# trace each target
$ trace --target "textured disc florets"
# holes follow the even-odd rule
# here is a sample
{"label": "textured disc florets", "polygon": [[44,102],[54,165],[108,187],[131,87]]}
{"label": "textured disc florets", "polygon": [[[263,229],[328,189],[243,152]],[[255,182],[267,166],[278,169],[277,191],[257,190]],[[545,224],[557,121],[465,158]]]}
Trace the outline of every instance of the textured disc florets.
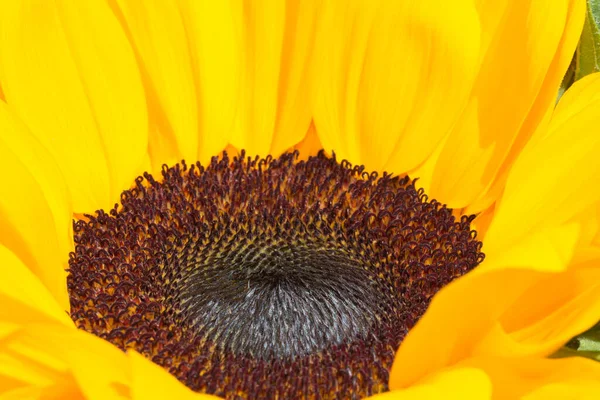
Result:
{"label": "textured disc florets", "polygon": [[164,167],[160,182],[147,173],[136,180],[135,188],[122,193],[121,206],[74,223],[75,252],[71,254],[68,281],[72,318],[78,326],[123,348],[133,348],[167,369],[190,388],[231,398],[356,398],[385,391],[394,354],[405,335],[425,311],[433,295],[446,284],[475,267],[483,258],[468,216],[456,221],[451,211],[423,194],[408,177],[379,176],[322,154],[300,162],[292,152],[278,158],[244,158],[214,157],[209,166],[179,164],[171,168]]}

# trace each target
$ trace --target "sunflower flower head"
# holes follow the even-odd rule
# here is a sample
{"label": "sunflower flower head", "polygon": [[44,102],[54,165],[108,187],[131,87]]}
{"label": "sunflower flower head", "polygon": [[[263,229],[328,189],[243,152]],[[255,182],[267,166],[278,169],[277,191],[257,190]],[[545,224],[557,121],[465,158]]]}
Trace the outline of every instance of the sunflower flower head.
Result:
{"label": "sunflower flower head", "polygon": [[453,279],[468,272],[482,260],[481,247],[469,225],[471,217],[456,221],[451,211],[430,200],[406,177],[377,176],[320,154],[305,161],[296,161],[297,153],[288,153],[276,159],[245,158],[243,153],[231,161],[226,154],[206,167],[182,164],[164,170],[160,183],[150,175],[122,194],[122,207],[75,223],[76,252],[71,255],[68,282],[71,304],[71,315],[76,325],[124,349],[135,349],[171,371],[190,388],[231,398],[237,395],[250,398],[281,397],[362,397],[386,390],[395,349],[424,312],[434,294]]}
{"label": "sunflower flower head", "polygon": [[0,3],[0,167],[7,172],[0,194],[0,398],[172,398],[281,399],[546,398],[551,395],[600,397],[600,365],[581,357],[550,359],[559,348],[600,321],[600,190],[595,183],[600,172],[600,136],[593,130],[600,125],[600,78],[581,54],[597,44],[578,38],[599,31],[594,3],[583,0],[424,1],[205,1],[145,2],[113,0],[27,2]]}

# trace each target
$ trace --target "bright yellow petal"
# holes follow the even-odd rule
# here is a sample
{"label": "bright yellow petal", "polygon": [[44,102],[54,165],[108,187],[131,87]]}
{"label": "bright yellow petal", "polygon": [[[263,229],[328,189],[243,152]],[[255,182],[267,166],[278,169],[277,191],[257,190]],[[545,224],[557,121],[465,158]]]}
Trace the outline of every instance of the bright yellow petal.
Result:
{"label": "bright yellow petal", "polygon": [[[480,343],[481,352],[505,356],[520,355],[547,355],[554,352],[571,338],[595,325],[600,318],[600,258],[586,264],[575,267],[563,273],[550,275],[529,288],[504,312],[499,321],[498,329]],[[498,345],[503,341],[507,346]]]}
{"label": "bright yellow petal", "polygon": [[576,253],[576,247],[581,235],[581,226],[577,222],[537,230],[527,235],[518,242],[502,248],[492,247],[486,247],[487,235],[484,241],[483,251],[486,255],[486,262],[480,266],[474,273],[496,268],[525,268],[551,272],[559,272],[568,268],[570,262]]}
{"label": "bright yellow petal", "polygon": [[0,305],[0,321],[13,324],[52,321],[68,325],[73,325],[65,310],[36,276],[9,250],[0,244]]}
{"label": "bright yellow petal", "polygon": [[[29,172],[40,188],[51,211],[56,229],[56,233],[52,235],[58,240],[59,250],[66,260],[68,252],[72,250],[71,219],[72,214],[71,206],[65,181],[55,161],[46,149],[40,144],[26,127],[4,102],[0,102],[0,147],[12,153]],[[12,171],[14,167],[4,164],[3,169]],[[18,195],[19,191],[13,189],[13,195]]]}
{"label": "bright yellow petal", "polygon": [[24,363],[22,357],[18,357],[6,356],[2,350],[0,350],[0,398],[3,400],[15,399],[13,400],[32,399],[84,399],[83,395],[77,386],[72,376],[65,371],[49,368],[29,362]]}
{"label": "bright yellow petal", "polygon": [[596,204],[593,204],[589,207],[585,209],[578,215],[573,218],[572,223],[577,224],[580,228],[579,241],[577,247],[577,255],[587,250],[585,249],[593,248],[597,245],[595,242],[597,237],[600,232],[600,202]]}
{"label": "bright yellow petal", "polygon": [[600,173],[600,137],[595,128],[600,125],[600,73],[587,77],[574,84],[572,89],[563,96],[550,123],[548,131],[534,137],[518,158],[510,172],[503,196],[496,208],[495,216],[487,232],[483,251],[490,255],[502,252],[528,235],[566,223],[600,200],[600,186],[595,184]]}
{"label": "bright yellow petal", "polygon": [[167,398],[188,399],[216,399],[217,397],[193,392],[162,368],[135,352],[124,353],[106,341],[85,332],[76,329],[46,324],[27,325],[0,339],[0,396],[8,393],[15,397],[24,393],[39,393],[52,399],[52,393],[72,393],[72,398],[99,399],[162,399]]}
{"label": "bright yellow petal", "polygon": [[415,167],[425,160],[454,123],[466,105],[479,61],[479,23],[472,1],[391,2],[387,1],[350,1],[346,2],[326,2],[320,13],[316,43],[314,77],[314,116],[318,134],[326,151],[335,151],[340,159],[347,159],[355,164],[364,164],[370,169],[402,173]]}
{"label": "bright yellow petal", "polygon": [[219,153],[225,148],[230,138],[239,106],[243,63],[238,22],[237,18],[241,8],[241,2],[235,1],[186,0],[179,2],[180,12],[186,27],[194,71],[196,94],[199,110],[199,141],[198,158],[203,164]]}
{"label": "bright yellow petal", "polygon": [[[485,51],[482,64],[472,96],[471,105],[450,135],[446,144],[439,157],[428,194],[452,207],[466,207],[486,192],[505,161],[514,145],[516,153],[520,150],[554,103],[558,87],[567,68],[578,40],[585,14],[585,2],[581,0],[536,0],[528,3],[518,0],[508,0],[503,11],[497,2],[479,2],[478,10],[482,16],[483,41],[491,40]],[[501,20],[485,15],[491,12],[502,16]],[[494,202],[489,199],[476,212]]]}
{"label": "bright yellow petal", "polygon": [[[302,2],[261,0],[261,1],[245,1],[237,11],[236,21],[243,68],[241,72],[239,107],[231,137],[231,144],[237,148],[246,150],[250,154],[266,155],[270,153],[279,154],[301,141],[307,132],[311,119],[309,96],[310,92],[309,72],[308,67],[312,49],[317,2],[313,1]],[[225,76],[221,75],[221,79],[229,79]]]}
{"label": "bright yellow petal", "polygon": [[[439,369],[450,366],[474,356],[514,357],[547,356],[555,351],[572,337],[594,325],[600,318],[600,257],[558,273],[540,272],[530,268],[524,269],[511,268],[478,270],[450,284],[435,296],[426,313],[410,332],[397,353],[391,374],[390,383],[393,387],[406,387]],[[439,341],[439,332],[444,332],[444,339]]]}
{"label": "bright yellow petal", "polygon": [[63,310],[68,310],[65,269],[72,241],[70,236],[71,212],[65,185],[63,178],[52,158],[19,120],[13,115],[5,104],[0,102],[0,168],[8,173],[4,174],[4,183],[0,187],[0,220],[2,227],[0,231],[0,243],[14,252],[43,283],[59,302]]}
{"label": "bright yellow petal", "polygon": [[380,395],[369,397],[369,399],[384,400],[414,400],[428,399],[432,400],[437,399],[471,399],[476,400],[491,399],[492,389],[490,380],[484,372],[479,369],[473,368],[456,368],[436,373],[410,388],[397,390],[390,386],[391,391]]}
{"label": "bright yellow petal", "polygon": [[533,391],[522,397],[523,400],[546,400],[551,399],[562,400],[566,399],[581,400],[597,400],[600,396],[600,383],[595,380],[575,380],[574,382],[564,383],[555,383],[546,385]]}
{"label": "bright yellow petal", "polygon": [[[188,42],[181,14],[176,3],[155,1],[140,2],[125,0],[117,0],[118,7],[114,9],[117,16],[121,18],[133,44],[142,69],[149,107],[149,115],[152,125],[151,129],[150,150],[159,163],[170,162],[171,158],[180,159],[195,160],[198,146],[198,108],[195,87],[195,82]],[[164,145],[163,141],[172,141],[177,153],[171,155],[167,150],[174,146]]]}
{"label": "bright yellow petal", "polygon": [[166,370],[150,361],[135,351],[131,351],[127,353],[131,367],[131,373],[132,379],[131,388],[132,400],[165,399],[169,398],[180,399],[192,399],[203,400],[218,399],[218,397],[205,394],[195,393],[180,382]]}
{"label": "bright yellow petal", "polygon": [[[490,224],[494,217],[495,213],[495,207],[491,206],[485,211],[481,213],[475,218],[471,224],[471,228],[477,232],[477,239],[481,241],[485,242],[485,236]],[[463,213],[463,215],[470,215],[470,213]]]}
{"label": "bright yellow petal", "polygon": [[[484,273],[467,275],[442,289],[433,299],[426,313],[406,337],[397,352],[390,376],[390,387],[395,388],[407,387],[436,371],[456,363],[470,356],[481,339],[485,337],[505,310],[529,288],[539,280],[542,274],[534,271],[513,269],[495,270]],[[440,340],[440,332],[443,332],[443,340]]]}
{"label": "bright yellow petal", "polygon": [[304,140],[312,119],[312,111],[310,105],[311,84],[310,77],[310,69],[315,37],[315,29],[318,11],[318,1],[302,1],[288,0],[286,4],[285,17],[285,28],[282,45],[281,66],[278,89],[277,111],[273,137],[270,149],[271,154],[278,155]]}
{"label": "bright yellow petal", "polygon": [[536,100],[523,124],[499,170],[490,188],[483,193],[477,200],[470,204],[468,213],[476,213],[486,208],[501,196],[510,169],[515,160],[535,132],[542,131],[546,129],[553,111],[553,107],[557,93],[557,86],[562,80],[572,57],[574,45],[578,42],[583,21],[582,11],[585,7],[583,0],[569,0],[569,13],[563,35]]}
{"label": "bright yellow petal", "polygon": [[2,393],[1,399],[6,400],[40,399],[83,399],[83,395],[75,388],[70,384],[64,384],[59,387],[55,387],[47,389],[43,389],[38,387],[19,387],[9,391]]}
{"label": "bright yellow petal", "polygon": [[[598,281],[599,274],[596,270],[594,273],[581,274],[575,278],[569,275],[560,274],[554,277],[542,280],[537,284],[528,289],[504,314],[488,333],[478,343],[474,348],[474,353],[479,354],[510,357],[517,357],[533,355],[538,356],[546,356],[556,351],[571,338],[593,326],[598,320],[600,316],[600,285]],[[597,279],[593,284],[589,280],[581,283],[580,279]]]}
{"label": "bright yellow petal", "polygon": [[[82,397],[77,389],[75,381],[64,364],[58,359],[28,344],[27,332],[22,328],[8,337],[4,338],[0,341],[0,396],[11,398],[26,398],[27,394],[33,398],[40,398],[44,395],[50,398],[59,398],[67,393],[72,394],[74,399]],[[56,328],[52,326],[38,325],[45,328],[45,332]]]}
{"label": "bright yellow petal", "polygon": [[258,154],[265,155],[269,152],[275,125],[275,114],[277,109],[278,87],[285,26],[286,5],[283,1],[273,2],[266,0],[253,3],[247,2],[240,2],[241,6],[236,11],[236,24],[238,28],[239,42],[243,66],[241,74],[240,97],[239,107],[234,127],[230,141],[232,145],[239,149],[245,149],[251,154]]}
{"label": "bright yellow petal", "polygon": [[311,124],[307,133],[303,140],[299,144],[295,145],[293,149],[298,151],[300,159],[307,159],[308,157],[317,155],[319,151],[323,149],[323,147],[320,141],[314,125],[315,124]]}
{"label": "bright yellow petal", "polygon": [[75,212],[89,212],[98,208],[112,207],[122,190],[128,187],[138,173],[147,148],[147,115],[143,89],[133,53],[118,22],[104,1],[93,0],[84,2],[61,1],[53,2],[3,2],[0,8],[0,77],[7,102],[26,123],[33,133],[52,154],[58,163],[71,191]]}
{"label": "bright yellow petal", "polygon": [[495,357],[477,357],[460,364],[466,367],[479,368],[487,373],[492,382],[494,399],[596,399],[600,394],[600,364],[594,361],[582,358],[554,359],[530,358],[507,359]]}
{"label": "bright yellow petal", "polygon": [[85,395],[87,399],[117,399],[129,394],[130,377],[128,373],[126,357],[122,352],[111,344],[95,336],[79,330],[71,330],[67,332],[42,332],[49,342],[45,349],[51,347],[55,352],[59,353],[73,375],[81,390]]}
{"label": "bright yellow petal", "polygon": [[149,104],[151,122],[149,147],[155,171],[164,163],[171,164],[182,159],[195,163],[201,153],[201,161],[207,161],[206,155],[215,155],[223,149],[227,141],[233,122],[237,100],[239,60],[237,44],[234,40],[232,3],[226,1],[218,2],[199,1],[179,2],[117,0],[118,6],[115,11],[122,19],[129,32],[141,65]]}
{"label": "bright yellow petal", "polygon": [[0,376],[10,376],[13,367],[19,367],[22,376],[31,378],[23,383],[43,389],[45,395],[57,390],[69,390],[74,393],[81,393],[77,398],[96,399],[118,399],[129,397],[129,388],[130,380],[127,357],[124,353],[106,341],[85,332],[76,329],[44,324],[33,324],[26,326],[0,342],[0,357],[10,362],[5,369],[0,369]]}

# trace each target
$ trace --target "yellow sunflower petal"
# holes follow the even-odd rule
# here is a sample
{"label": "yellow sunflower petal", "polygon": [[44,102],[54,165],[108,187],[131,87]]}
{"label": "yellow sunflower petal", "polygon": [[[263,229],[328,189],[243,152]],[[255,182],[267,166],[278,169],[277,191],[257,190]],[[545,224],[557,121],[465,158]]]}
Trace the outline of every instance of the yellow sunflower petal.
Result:
{"label": "yellow sunflower petal", "polygon": [[480,369],[465,367],[467,368],[455,368],[436,373],[410,388],[397,390],[393,387],[390,387],[391,391],[383,394],[370,397],[368,399],[386,400],[455,399],[472,399],[476,400],[491,399],[492,388],[490,380],[484,372]]}
{"label": "yellow sunflower petal", "polygon": [[46,368],[42,365],[27,361],[25,363],[22,357],[7,356],[2,348],[0,342],[0,399],[11,399],[83,399],[83,395],[77,386],[72,376],[65,371]]}
{"label": "yellow sunflower petal", "polygon": [[[504,10],[498,10],[498,2],[479,2],[484,41],[491,40],[485,51],[481,67],[472,96],[472,105],[453,129],[444,148],[440,154],[428,193],[433,197],[453,207],[465,207],[482,195],[491,184],[516,141],[516,151],[520,150],[554,102],[559,85],[573,54],[583,22],[585,13],[585,2],[580,0],[553,0],[550,4],[545,0],[526,2],[518,0],[506,1]],[[490,12],[502,15],[501,20],[485,15]]]}
{"label": "yellow sunflower petal", "polygon": [[576,248],[581,236],[581,226],[578,222],[561,225],[537,230],[527,235],[518,242],[503,248],[487,246],[487,235],[484,241],[483,251],[486,255],[486,260],[474,273],[497,268],[525,268],[551,272],[559,272],[565,270],[576,253]]}
{"label": "yellow sunflower petal", "polygon": [[218,399],[218,397],[205,394],[195,393],[180,382],[166,370],[155,364],[135,351],[129,351],[128,355],[131,366],[131,373],[132,379],[131,388],[132,400],[163,399],[169,398],[184,399],[196,399],[200,400],[207,399]]}
{"label": "yellow sunflower petal", "polygon": [[[41,387],[45,395],[54,391],[67,391],[80,394],[77,398],[96,399],[117,399],[129,397],[129,389],[130,379],[126,355],[108,342],[73,327],[67,327],[45,324],[32,324],[23,327],[18,331],[0,342],[0,358],[11,361],[8,367],[18,367],[23,377],[30,377],[24,383],[36,387]],[[0,376],[10,376],[12,368],[0,369]]]}
{"label": "yellow sunflower petal", "polygon": [[275,122],[274,133],[270,149],[271,154],[278,155],[305,139],[311,125],[312,115],[310,104],[311,85],[309,68],[313,53],[315,29],[318,9],[316,1],[300,1],[288,0],[286,4],[285,19],[285,29],[282,46],[280,78],[278,88],[277,114]]}
{"label": "yellow sunflower petal", "polygon": [[[11,111],[9,106],[0,101],[0,147],[6,151],[10,151],[30,173],[32,177],[39,186],[51,211],[55,226],[55,233],[47,232],[48,235],[57,238],[59,249],[64,259],[72,247],[71,228],[71,206],[65,181],[56,163],[47,150],[35,138],[19,118]],[[12,171],[14,167],[4,160],[2,167],[5,171]],[[13,196],[20,193],[13,187]]]}
{"label": "yellow sunflower petal", "polygon": [[579,241],[577,247],[577,256],[583,251],[584,253],[587,249],[595,247],[595,241],[597,236],[600,231],[600,202],[596,204],[593,204],[589,207],[585,209],[578,215],[573,218],[573,223],[578,225],[580,228]]}
{"label": "yellow sunflower petal", "polygon": [[[22,327],[0,340],[0,395],[10,394],[16,397],[25,393],[40,393],[48,397],[53,393],[71,393],[75,398],[98,399],[116,399],[127,398],[140,399],[165,398],[216,399],[217,397],[193,392],[165,370],[135,352],[130,352],[126,355],[111,344],[90,334],[76,329],[44,324],[30,324]],[[10,378],[13,385],[8,385]]]}
{"label": "yellow sunflower petal", "polygon": [[[27,344],[27,332],[21,327],[18,331],[0,341],[0,377],[0,395],[7,397],[17,398],[28,395],[35,399],[35,393],[39,396],[45,395],[52,399],[52,395],[63,395],[67,393],[75,394],[79,392],[75,381],[63,363],[58,359]],[[72,398],[81,398],[81,396],[75,396]],[[49,329],[55,329],[51,325]]]}
{"label": "yellow sunflower petal", "polygon": [[285,22],[286,6],[285,2],[270,2],[266,0],[253,3],[247,2],[240,2],[241,6],[236,11],[236,24],[239,28],[238,37],[243,66],[241,76],[239,108],[231,137],[231,144],[238,149],[245,149],[251,154],[269,154],[275,123],[275,112],[277,108],[278,90],[283,41],[286,26]]}
{"label": "yellow sunflower petal", "polygon": [[[251,154],[265,155],[270,153],[279,154],[302,140],[308,129],[311,119],[309,96],[310,92],[308,65],[312,49],[317,2],[277,1],[245,1],[237,11],[236,21],[240,28],[238,33],[243,69],[241,73],[239,107],[230,143],[237,148],[246,150]],[[222,75],[221,79],[228,79]]]}
{"label": "yellow sunflower petal", "polygon": [[64,383],[50,388],[28,387],[19,387],[2,394],[1,400],[12,400],[35,399],[79,399],[84,400],[83,394],[71,383]]}
{"label": "yellow sunflower petal", "polygon": [[319,151],[323,149],[323,147],[320,141],[317,133],[314,124],[311,124],[306,135],[302,141],[296,145],[295,145],[293,149],[298,151],[300,159],[307,159],[308,157],[317,155]]}
{"label": "yellow sunflower petal", "polygon": [[233,3],[225,1],[219,2],[200,1],[176,2],[117,0],[118,7],[115,11],[122,19],[129,32],[141,65],[150,108],[151,128],[149,147],[155,169],[163,163],[170,163],[184,159],[194,162],[199,158],[204,161],[222,150],[226,145],[232,126],[237,103],[238,78],[240,67],[238,44],[234,40]]}
{"label": "yellow sunflower petal", "polygon": [[[485,242],[485,236],[490,224],[494,217],[495,207],[491,206],[485,211],[481,213],[475,218],[471,224],[471,228],[477,232],[477,239],[481,241]],[[470,213],[466,212],[462,215],[471,215]]]}
{"label": "yellow sunflower petal", "polygon": [[524,400],[539,400],[556,399],[597,400],[600,396],[600,383],[595,380],[575,380],[574,382],[564,383],[556,383],[545,385],[542,387],[534,390],[521,398]]}
{"label": "yellow sunflower petal", "polygon": [[[390,376],[390,387],[397,388],[407,387],[434,372],[469,357],[478,343],[494,326],[497,320],[509,306],[540,278],[541,273],[528,270],[508,269],[510,270],[494,270],[484,273],[468,275],[452,283],[440,291],[433,299],[426,313],[406,337],[397,352]],[[440,332],[445,333],[440,340]]]}
{"label": "yellow sunflower petal", "polygon": [[476,357],[460,364],[465,367],[478,368],[487,373],[493,384],[493,394],[495,399],[596,399],[600,394],[600,364],[594,361],[582,358],[553,359],[533,358],[526,358],[508,359],[496,357]]}
{"label": "yellow sunflower petal", "polygon": [[186,0],[179,2],[180,11],[186,27],[194,70],[196,86],[196,94],[199,110],[199,142],[198,157],[200,161],[205,162],[225,148],[231,136],[240,100],[241,76],[243,68],[242,47],[237,17],[241,9],[241,2],[233,1]]}
{"label": "yellow sunflower petal", "polygon": [[0,243],[7,247],[19,257],[39,278],[59,302],[63,310],[68,310],[65,267],[71,247],[70,230],[71,219],[70,207],[63,178],[50,155],[8,109],[5,103],[0,103],[0,168],[5,171],[3,183],[0,187],[0,218],[2,225],[0,232]]}
{"label": "yellow sunflower petal", "polygon": [[121,18],[131,39],[142,70],[149,109],[150,127],[149,149],[157,163],[167,163],[184,158],[188,160],[195,160],[198,146],[198,108],[190,53],[183,21],[177,3],[156,1],[140,2],[125,0],[118,0],[113,4],[119,6],[114,9],[116,15]]}
{"label": "yellow sunflower petal", "polygon": [[54,321],[68,325],[72,324],[64,308],[59,305],[56,299],[32,272],[9,250],[0,244],[0,266],[2,273],[2,278],[0,282],[0,318],[2,322],[18,323]]}
{"label": "yellow sunflower petal", "polygon": [[19,330],[21,326],[18,323],[5,321],[0,321],[0,340],[6,337]]}
{"label": "yellow sunflower petal", "polygon": [[[597,259],[583,265],[578,265],[559,273],[538,272],[532,269],[505,268],[479,271],[468,275],[450,284],[435,296],[425,315],[409,333],[399,349],[391,372],[390,385],[397,387],[406,387],[433,372],[474,356],[492,356],[511,357],[546,356],[552,353],[572,337],[594,325],[600,317],[600,273]],[[444,332],[443,340],[438,339],[440,330]]]}
{"label": "yellow sunflower petal", "polygon": [[494,328],[478,346],[478,352],[505,356],[538,355],[544,356],[554,352],[571,338],[593,326],[600,318],[600,267],[600,258],[585,267],[580,266],[559,274],[551,274],[530,287],[505,311]]}
{"label": "yellow sunflower petal", "polygon": [[75,211],[85,212],[113,205],[122,189],[129,187],[146,153],[147,141],[147,115],[143,89],[133,53],[118,22],[105,2],[100,0],[82,2],[61,1],[53,2],[3,2],[0,8],[0,77],[7,102],[27,124],[32,132],[56,159],[71,191]]}
{"label": "yellow sunflower petal", "polygon": [[562,98],[550,123],[548,131],[535,136],[516,161],[509,174],[504,194],[496,208],[495,216],[487,232],[484,247],[486,254],[499,254],[534,231],[541,231],[567,222],[600,200],[600,186],[594,184],[600,174],[600,135],[595,131],[600,122],[600,74],[594,74],[579,81]]}
{"label": "yellow sunflower petal", "polygon": [[479,27],[477,15],[471,2],[465,1],[390,2],[386,1],[352,1],[348,2],[327,2],[321,10],[316,39],[313,100],[315,123],[323,146],[328,151],[334,150],[340,158],[377,170],[386,169],[396,173],[402,173],[419,165],[432,153],[438,143],[451,127],[466,105],[479,61]]}
{"label": "yellow sunflower petal", "polygon": [[583,0],[569,0],[569,13],[561,41],[550,65],[543,84],[534,104],[523,124],[508,154],[501,165],[490,188],[469,205],[468,213],[477,213],[486,208],[501,196],[511,166],[531,137],[536,132],[545,130],[551,117],[556,96],[558,85],[561,81],[570,62],[573,52],[573,48],[579,39],[581,27],[584,18],[582,11],[585,7]]}
{"label": "yellow sunflower petal", "polygon": [[[80,389],[87,399],[101,399],[121,398],[129,394],[130,377],[128,373],[126,356],[120,350],[104,340],[90,334],[74,329],[63,332],[41,332],[48,344],[42,349],[52,348],[64,361],[73,375]],[[37,342],[41,340],[36,337]]]}

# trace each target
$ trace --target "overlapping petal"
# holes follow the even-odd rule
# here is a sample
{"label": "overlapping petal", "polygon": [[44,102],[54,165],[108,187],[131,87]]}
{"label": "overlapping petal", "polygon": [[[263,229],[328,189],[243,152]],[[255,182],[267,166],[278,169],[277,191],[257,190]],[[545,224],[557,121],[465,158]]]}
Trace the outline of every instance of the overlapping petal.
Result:
{"label": "overlapping petal", "polygon": [[530,356],[546,356],[554,352],[572,337],[590,328],[598,321],[600,314],[600,258],[590,267],[573,266],[570,270],[556,274],[542,275],[536,283],[527,288],[501,315],[496,325],[477,346],[478,352],[509,357]]}
{"label": "overlapping petal", "polygon": [[[66,256],[70,250],[72,240],[70,236],[71,208],[67,188],[59,169],[51,156],[4,102],[0,102],[0,168],[5,171],[3,183],[0,187],[0,243],[14,252],[31,271],[39,277],[50,292],[57,298],[64,310],[68,309],[66,286]],[[8,265],[3,267],[4,273],[10,273],[11,269]]]}
{"label": "overlapping petal", "polygon": [[[11,377],[21,384],[10,388],[3,385],[0,393],[7,398],[44,393],[45,396],[53,393],[60,397],[95,399],[156,398],[161,392],[167,397],[209,399],[213,396],[196,394],[180,383],[166,371],[136,353],[126,355],[108,343],[84,332],[75,329],[38,324],[32,324],[23,327],[2,339],[0,343],[0,357],[3,361],[3,366],[0,370],[0,381]],[[27,360],[27,368],[22,368],[23,360]]]}
{"label": "overlapping petal", "polygon": [[510,359],[495,357],[476,357],[460,364],[465,368],[475,368],[486,371],[493,385],[494,398],[501,399],[563,399],[567,398],[576,399],[596,399],[600,394],[600,363],[581,358],[557,359],[528,358],[522,359]]}
{"label": "overlapping petal", "polygon": [[[594,325],[600,317],[600,259],[591,253],[584,261],[577,261],[575,254],[582,229],[578,215],[598,203],[597,188],[588,187],[597,176],[599,167],[597,136],[591,127],[597,126],[600,110],[597,98],[599,76],[589,76],[575,85],[558,106],[546,131],[538,131],[516,162],[508,177],[508,183],[485,237],[483,250],[488,257],[474,272],[451,284],[436,295],[426,314],[406,338],[397,354],[391,378],[391,385],[404,387],[439,369],[476,356],[513,357],[547,356],[575,335]],[[442,341],[432,339],[448,327]],[[429,348],[427,353],[422,353],[421,348]]]}
{"label": "overlapping petal", "polygon": [[112,7],[131,37],[143,75],[150,109],[150,151],[155,169],[163,163],[170,163],[181,159],[206,161],[224,149],[228,143],[251,154],[279,154],[301,141],[307,133],[311,120],[308,73],[314,39],[314,28],[318,2],[281,2],[265,1],[263,5],[255,2],[221,1],[184,1],[173,3],[119,0]]}
{"label": "overlapping petal", "polygon": [[106,341],[70,326],[36,323],[30,323],[21,326],[7,334],[0,336],[0,398],[59,398],[100,400],[111,399],[139,399],[162,398],[193,399],[217,399],[213,396],[195,393],[184,385],[162,368],[135,352],[124,353]]}
{"label": "overlapping petal", "polygon": [[[450,284],[435,296],[426,313],[404,340],[397,353],[390,377],[390,388],[407,387],[437,370],[456,364],[461,360],[470,357],[474,347],[492,328],[503,311],[511,304],[530,286],[535,282],[538,276],[534,271],[521,270],[491,271],[486,274],[469,275]],[[439,333],[443,331],[443,340],[440,340]]]}
{"label": "overlapping petal", "polygon": [[358,164],[365,164],[369,170],[386,170],[396,173],[403,173],[418,166],[428,157],[455,122],[466,105],[479,63],[479,23],[477,13],[471,1],[390,2],[384,1],[349,1],[345,2],[326,2],[319,16],[315,54],[313,103],[316,128],[324,148],[328,151],[334,150],[339,157]]}
{"label": "overlapping petal", "polygon": [[561,80],[569,64],[580,34],[585,14],[585,0],[530,1],[511,0],[498,2],[478,1],[478,11],[482,21],[483,41],[482,62],[468,107],[446,140],[435,163],[431,180],[426,189],[431,196],[452,207],[459,208],[471,205],[469,212],[478,212],[488,207],[499,194],[500,188],[491,186],[498,177],[497,185],[503,185],[501,170],[508,167],[543,120],[548,111],[552,109]]}
{"label": "overlapping petal", "polygon": [[[197,157],[198,145],[198,116],[199,108],[196,91],[196,77],[186,30],[183,24],[183,17],[177,2],[145,1],[145,2],[121,0],[112,3],[113,11],[120,20],[132,43],[142,75],[145,89],[150,123],[149,142],[150,153],[155,163],[170,163],[178,161],[183,158],[192,160]],[[225,58],[226,46],[221,42],[221,57],[216,57],[225,66]],[[217,15],[213,11],[213,20],[222,24]],[[231,95],[224,87],[225,95]]]}
{"label": "overlapping petal", "polygon": [[107,4],[101,0],[82,2],[61,1],[51,2],[3,2],[0,7],[0,79],[6,101],[25,122],[33,134],[53,155],[68,185],[75,212],[88,212],[101,208],[111,208],[121,191],[129,186],[140,170],[147,149],[147,114],[143,88],[133,53],[124,33]]}
{"label": "overlapping petal", "polygon": [[0,379],[10,374],[15,367],[22,372],[13,378],[21,380],[20,385],[13,388],[2,387],[5,396],[10,396],[11,392],[22,393],[33,393],[40,392],[45,394],[54,393],[59,397],[68,395],[72,398],[107,399],[125,398],[128,394],[129,375],[127,369],[127,358],[124,353],[105,341],[72,327],[65,327],[43,324],[29,324],[23,326],[0,341],[0,356],[3,360],[3,367],[0,371]]}
{"label": "overlapping petal", "polygon": [[579,214],[600,201],[600,188],[595,183],[600,172],[600,137],[594,128],[600,124],[600,74],[593,74],[577,82],[565,94],[559,103],[553,115],[547,130],[538,132],[523,150],[510,170],[503,196],[496,207],[494,218],[486,234],[484,251],[491,257],[499,255],[526,236],[542,230],[566,225]]}
{"label": "overlapping petal", "polygon": [[243,68],[241,72],[240,101],[230,141],[233,146],[239,149],[244,149],[250,154],[279,154],[298,143],[305,137],[311,122],[311,108],[308,100],[312,83],[309,79],[309,68],[314,40],[315,24],[319,1],[301,1],[255,1],[233,2],[237,4],[243,4],[238,11],[237,22]]}
{"label": "overlapping petal", "polygon": [[441,371],[428,377],[421,382],[409,388],[401,389],[397,389],[391,388],[391,391],[383,394],[370,397],[370,399],[379,400],[444,399],[454,399],[458,400],[467,399],[481,400],[486,399],[491,399],[492,387],[490,379],[482,370],[477,368],[466,367],[464,368],[457,368]]}
{"label": "overlapping petal", "polygon": [[196,393],[185,386],[164,369],[153,363],[138,353],[129,351],[128,355],[131,371],[132,380],[131,385],[131,399],[136,400],[142,400],[155,398],[159,399],[164,398],[190,399],[203,400],[217,399],[220,397],[204,394]]}
{"label": "overlapping petal", "polygon": [[[391,375],[390,384],[391,389],[408,387],[445,368],[460,366],[472,366],[469,360],[476,358],[496,358],[500,361],[512,364],[520,362],[525,364],[532,360],[538,361],[554,351],[574,335],[588,328],[596,322],[600,313],[600,285],[598,281],[599,271],[573,271],[568,273],[554,274],[531,270],[507,269],[471,275],[448,286],[435,297],[425,316],[409,334],[398,351]],[[567,292],[554,297],[547,295],[567,288]],[[486,373],[490,373],[486,367],[474,364]],[[494,384],[495,390],[503,387],[503,382]],[[513,371],[517,377],[520,372]]]}
{"label": "overlapping petal", "polygon": [[2,278],[0,282],[0,302],[2,306],[0,310],[0,321],[12,325],[33,322],[54,322],[63,324],[68,326],[73,324],[61,304],[57,301],[56,294],[51,292],[42,283],[33,271],[26,267],[18,257],[4,246],[0,244],[0,266],[2,273]]}

